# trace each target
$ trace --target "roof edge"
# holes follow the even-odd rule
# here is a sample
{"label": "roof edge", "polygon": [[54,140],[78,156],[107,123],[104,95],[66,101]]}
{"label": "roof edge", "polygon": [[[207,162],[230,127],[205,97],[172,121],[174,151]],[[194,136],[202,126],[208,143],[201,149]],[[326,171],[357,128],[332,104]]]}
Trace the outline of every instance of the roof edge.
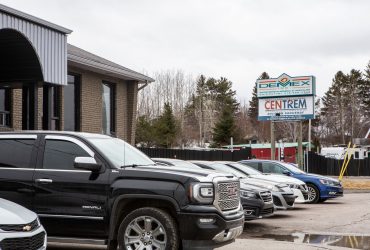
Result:
{"label": "roof edge", "polygon": [[0,11],[2,11],[6,13],[32,22],[49,28],[60,32],[65,34],[69,34],[73,32],[72,30],[65,28],[61,26],[42,19],[26,13],[4,5],[2,4],[0,4]]}
{"label": "roof edge", "polygon": [[140,82],[152,82],[156,81],[152,78],[131,70],[126,70],[118,68],[91,60],[75,55],[68,53],[67,58],[67,64],[69,60],[70,61],[80,65],[94,69],[98,69],[121,76],[128,78],[131,78],[139,81]]}

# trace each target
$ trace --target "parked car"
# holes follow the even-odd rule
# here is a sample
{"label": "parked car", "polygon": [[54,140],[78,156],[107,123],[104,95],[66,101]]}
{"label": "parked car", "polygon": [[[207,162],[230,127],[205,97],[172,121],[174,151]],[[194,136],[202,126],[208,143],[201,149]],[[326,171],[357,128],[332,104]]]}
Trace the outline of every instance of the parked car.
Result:
{"label": "parked car", "polygon": [[269,181],[251,178],[244,173],[224,164],[218,162],[198,161],[191,161],[195,164],[203,168],[218,171],[225,173],[230,173],[239,178],[241,182],[246,184],[255,186],[259,188],[266,189],[270,191],[273,199],[274,209],[283,209],[281,210],[292,209],[294,206],[294,202],[296,197],[293,192],[288,185],[280,183]]}
{"label": "parked car", "polygon": [[0,198],[0,250],[42,250],[46,249],[47,244],[47,240],[46,233],[42,225],[41,225],[37,215],[33,212],[17,204],[10,201],[6,200]]}
{"label": "parked car", "polygon": [[298,179],[292,177],[273,174],[265,174],[247,165],[242,162],[225,162],[227,165],[243,172],[253,178],[272,181],[288,184],[296,196],[297,197],[295,201],[297,203],[303,203],[308,202],[308,188],[306,184],[302,181]]}
{"label": "parked car", "polygon": [[77,243],[92,239],[97,243],[107,243],[110,249],[132,249],[179,249],[193,249],[200,246],[210,248],[229,243],[242,233],[244,224],[244,215],[240,202],[240,181],[233,176],[214,172],[171,167],[158,166],[139,150],[119,139],[103,135],[73,132],[31,131],[0,133],[0,196],[18,203],[36,212],[52,240]]}
{"label": "parked car", "polygon": [[264,173],[271,173],[285,175],[293,177],[298,179],[306,183],[308,187],[308,202],[311,203],[323,202],[329,199],[335,198],[343,196],[343,188],[341,182],[335,179],[328,177],[320,175],[312,174],[307,173],[295,166],[291,164],[278,161],[266,160],[246,160],[241,162]]}
{"label": "parked car", "polygon": [[238,177],[239,177],[240,181],[249,184],[256,185],[261,187],[266,188],[272,192],[274,207],[280,210],[293,209],[294,207],[296,196],[290,187],[286,184],[279,182],[269,180],[265,180],[256,178],[252,175],[248,175],[247,173],[240,170],[234,168],[226,164],[222,164],[227,168],[225,172],[229,172]]}

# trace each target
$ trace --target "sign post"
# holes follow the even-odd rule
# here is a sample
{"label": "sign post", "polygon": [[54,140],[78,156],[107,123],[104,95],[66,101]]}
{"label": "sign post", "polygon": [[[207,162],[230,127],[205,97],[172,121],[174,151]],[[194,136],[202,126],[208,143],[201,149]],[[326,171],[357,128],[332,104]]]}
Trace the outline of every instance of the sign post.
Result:
{"label": "sign post", "polygon": [[274,121],[299,121],[298,152],[297,163],[301,168],[303,165],[302,128],[302,121],[316,118],[315,117],[315,102],[314,98],[316,90],[315,76],[304,76],[292,77],[286,74],[282,74],[278,78],[266,79],[258,79],[256,82],[258,102],[258,121],[271,121],[271,159],[275,160],[275,134]]}

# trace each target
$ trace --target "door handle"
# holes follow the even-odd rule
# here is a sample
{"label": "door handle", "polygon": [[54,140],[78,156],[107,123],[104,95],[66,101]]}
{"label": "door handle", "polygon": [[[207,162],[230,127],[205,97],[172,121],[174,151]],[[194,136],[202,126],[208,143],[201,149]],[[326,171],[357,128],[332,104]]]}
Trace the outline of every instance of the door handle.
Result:
{"label": "door handle", "polygon": [[51,179],[35,179],[35,182],[38,183],[44,184],[51,183],[54,181]]}

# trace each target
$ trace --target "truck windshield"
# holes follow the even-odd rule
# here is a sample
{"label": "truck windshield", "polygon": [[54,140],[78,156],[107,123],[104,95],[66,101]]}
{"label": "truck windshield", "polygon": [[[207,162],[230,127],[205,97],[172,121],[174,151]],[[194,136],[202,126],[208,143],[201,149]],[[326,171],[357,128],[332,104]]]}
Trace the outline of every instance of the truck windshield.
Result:
{"label": "truck windshield", "polygon": [[143,153],[134,147],[120,139],[116,138],[90,138],[89,141],[101,151],[114,165],[118,168],[125,166],[132,166],[136,165],[140,166],[145,165],[154,165],[155,163],[148,157]]}

